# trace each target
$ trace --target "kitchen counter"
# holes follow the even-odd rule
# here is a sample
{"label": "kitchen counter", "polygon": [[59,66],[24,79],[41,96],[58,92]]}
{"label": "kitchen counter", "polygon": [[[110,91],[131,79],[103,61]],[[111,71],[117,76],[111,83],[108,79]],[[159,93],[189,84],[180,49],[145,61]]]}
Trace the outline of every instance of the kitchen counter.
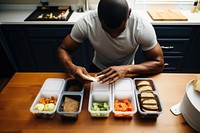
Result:
{"label": "kitchen counter", "polygon": [[[93,10],[87,11],[82,13],[74,12],[73,13],[68,21],[24,21],[34,10],[33,6],[32,8],[27,8],[23,9],[23,8],[0,9],[0,24],[46,24],[44,25],[53,24],[65,24],[63,25],[69,24],[73,24],[79,19],[91,11]],[[149,15],[147,14],[147,10],[134,10],[133,8],[133,11],[143,17],[149,21],[154,25],[166,25],[164,24],[171,25],[200,25],[200,12],[198,13],[191,13],[191,11],[189,10],[177,10],[179,11],[188,18],[188,21],[153,21]],[[1,4],[0,6],[1,8]]]}
{"label": "kitchen counter", "polygon": [[22,9],[14,9],[16,10],[12,9],[14,10],[0,10],[0,24],[46,24],[44,25],[53,24],[66,24],[64,25],[69,24],[73,24],[79,19],[85,15],[91,11],[82,12],[84,13],[73,12],[71,16],[68,21],[23,21],[35,10],[29,9],[24,10]]}
{"label": "kitchen counter", "polygon": [[74,122],[66,121],[62,121],[57,113],[53,119],[39,119],[35,117],[31,114],[29,109],[38,93],[42,85],[47,78],[62,78],[66,79],[69,75],[65,73],[21,73],[17,72],[12,78],[5,88],[0,94],[0,132],[29,132],[27,133],[36,132],[51,132],[55,133],[58,132],[77,133],[100,132],[104,133],[108,132],[119,133],[125,132],[127,133],[131,132],[138,133],[193,133],[195,132],[186,122],[181,115],[175,117],[170,111],[170,107],[180,102],[185,91],[186,86],[189,81],[195,78],[196,74],[177,74],[163,73],[149,76],[145,76],[154,80],[156,86],[163,104],[164,112],[155,120],[147,120],[139,118],[139,114],[135,114],[132,119],[114,119],[112,112],[109,117],[105,119],[95,119],[91,117],[88,111],[89,84],[86,84],[85,87],[84,98],[81,112],[79,115],[78,120]]}

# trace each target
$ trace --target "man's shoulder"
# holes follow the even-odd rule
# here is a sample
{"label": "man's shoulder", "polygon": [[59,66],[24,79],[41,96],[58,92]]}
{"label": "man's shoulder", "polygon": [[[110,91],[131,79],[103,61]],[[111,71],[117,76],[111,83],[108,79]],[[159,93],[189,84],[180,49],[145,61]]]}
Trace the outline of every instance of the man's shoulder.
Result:
{"label": "man's shoulder", "polygon": [[130,15],[130,19],[128,20],[130,20],[130,24],[133,24],[138,27],[142,28],[142,27],[151,25],[149,21],[145,18],[136,12],[132,12]]}
{"label": "man's shoulder", "polygon": [[144,18],[136,12],[134,12],[132,11],[130,15],[130,19],[136,21],[134,22],[142,21]]}
{"label": "man's shoulder", "polygon": [[94,11],[91,11],[86,15],[82,18],[85,20],[86,20],[90,21],[96,19],[98,19],[98,14],[96,10],[92,10]]}

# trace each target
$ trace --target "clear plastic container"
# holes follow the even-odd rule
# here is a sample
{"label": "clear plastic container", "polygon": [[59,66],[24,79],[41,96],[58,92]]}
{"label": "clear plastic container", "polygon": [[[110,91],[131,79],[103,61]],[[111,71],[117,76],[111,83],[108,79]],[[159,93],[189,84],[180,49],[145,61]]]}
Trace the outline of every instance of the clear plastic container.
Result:
{"label": "clear plastic container", "polygon": [[[44,83],[42,87],[36,97],[30,108],[30,112],[32,112],[35,116],[43,118],[53,118],[58,105],[58,100],[60,96],[62,90],[65,84],[65,80],[64,79],[56,78],[48,78]],[[50,98],[48,99],[54,98],[56,99],[56,103],[53,105],[55,105],[52,111],[52,108],[51,111],[44,111],[44,109],[41,110],[41,107],[38,111],[38,107],[37,109],[36,106],[39,102],[40,103],[41,98]],[[43,104],[44,106],[46,105],[44,104]]]}
{"label": "clear plastic container", "polygon": [[[136,97],[137,105],[139,113],[141,118],[145,118],[156,119],[163,111],[161,100],[158,92],[154,83],[152,79],[148,78],[136,78],[134,79],[134,83],[136,94],[135,92]],[[157,102],[157,106],[159,108],[155,111],[154,109],[153,111],[149,110],[145,110],[142,108],[142,104],[143,104],[141,101],[141,93],[143,92],[139,91],[139,88],[138,83],[142,81],[146,81],[150,83],[151,84],[147,86],[151,86],[152,90],[148,90],[145,92],[148,92],[154,95],[154,96],[153,100],[154,98]],[[147,97],[146,99],[148,99]]]}
{"label": "clear plastic container", "polygon": [[109,117],[109,115],[112,110],[111,90],[111,86],[107,84],[101,84],[98,82],[92,82],[91,85],[90,89],[90,93],[88,105],[88,110],[90,113],[92,117],[98,117],[98,118],[102,117],[106,118],[104,117]]}
{"label": "clear plastic container", "polygon": [[[119,118],[132,118],[132,117],[137,111],[136,101],[135,96],[135,91],[133,87],[133,84],[132,79],[128,78],[123,78],[125,79],[121,79],[114,83],[113,88],[113,109],[114,117]],[[132,107],[132,111],[129,107],[131,106],[127,106],[128,105],[130,104],[126,104],[127,109],[125,111],[124,109],[116,110],[114,109],[118,109],[116,108],[118,107],[114,108],[119,104],[115,105],[116,100],[120,102],[120,106],[121,104],[124,105],[126,103],[122,102],[128,100],[128,102],[126,102],[127,103],[130,103]]]}
{"label": "clear plastic container", "polygon": [[114,84],[113,84],[115,92],[116,91],[133,91],[134,87],[133,89],[132,80],[133,79],[128,78],[125,78],[117,80]]}
{"label": "clear plastic container", "polygon": [[98,82],[92,82],[91,85],[90,93],[97,93],[95,92],[100,93],[110,93],[111,90],[110,85],[106,84],[102,84]]}
{"label": "clear plastic container", "polygon": [[[109,115],[112,109],[111,102],[112,102],[111,100],[111,96],[110,94],[98,93],[93,93],[95,94],[90,94],[89,99],[88,111],[89,111],[92,117],[109,117]],[[101,104],[100,106],[98,105]]]}
{"label": "clear plastic container", "polygon": [[[129,92],[124,92],[122,93],[115,93],[113,97],[114,101],[113,99],[113,112],[115,117],[118,118],[132,118],[135,113],[137,112],[137,108],[134,94],[132,94]],[[117,100],[122,103],[125,103],[123,102],[125,99],[129,101],[132,106],[132,110],[122,110],[124,111],[115,110],[115,101]]]}

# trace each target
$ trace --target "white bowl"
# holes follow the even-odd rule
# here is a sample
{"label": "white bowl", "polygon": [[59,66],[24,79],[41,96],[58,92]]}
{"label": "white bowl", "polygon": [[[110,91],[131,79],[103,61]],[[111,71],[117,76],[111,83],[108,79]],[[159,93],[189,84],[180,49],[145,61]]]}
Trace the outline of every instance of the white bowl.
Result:
{"label": "white bowl", "polygon": [[189,125],[194,129],[199,132],[200,132],[200,127],[199,125],[200,121],[199,117],[200,119],[200,93],[194,90],[193,84],[194,80],[192,80],[187,84],[185,93],[183,97],[183,99],[180,105],[180,111],[182,114],[182,115]]}

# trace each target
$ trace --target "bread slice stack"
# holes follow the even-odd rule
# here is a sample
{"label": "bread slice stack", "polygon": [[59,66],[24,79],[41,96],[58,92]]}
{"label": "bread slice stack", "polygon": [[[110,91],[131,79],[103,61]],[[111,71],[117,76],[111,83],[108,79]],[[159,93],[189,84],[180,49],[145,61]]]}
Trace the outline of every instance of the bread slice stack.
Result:
{"label": "bread slice stack", "polygon": [[158,112],[159,108],[158,106],[158,102],[157,98],[159,98],[154,94],[152,86],[149,81],[141,81],[136,84],[137,90],[138,90],[140,94],[139,96],[139,100],[141,108],[142,111],[147,112]]}

